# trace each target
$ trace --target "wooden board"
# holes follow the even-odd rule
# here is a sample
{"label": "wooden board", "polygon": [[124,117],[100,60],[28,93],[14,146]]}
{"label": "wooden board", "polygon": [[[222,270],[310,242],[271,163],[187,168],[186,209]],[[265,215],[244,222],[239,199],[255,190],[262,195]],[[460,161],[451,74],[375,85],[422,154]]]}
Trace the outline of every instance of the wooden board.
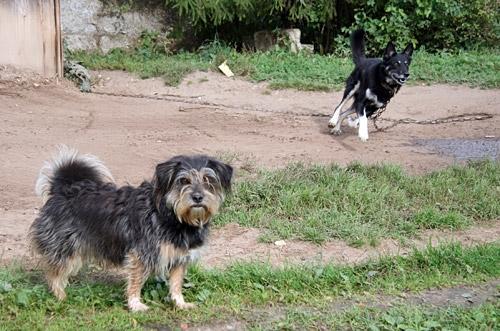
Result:
{"label": "wooden board", "polygon": [[62,51],[60,21],[60,0],[1,0],[0,5],[0,65],[11,65],[23,69],[30,69],[48,77],[62,75]]}

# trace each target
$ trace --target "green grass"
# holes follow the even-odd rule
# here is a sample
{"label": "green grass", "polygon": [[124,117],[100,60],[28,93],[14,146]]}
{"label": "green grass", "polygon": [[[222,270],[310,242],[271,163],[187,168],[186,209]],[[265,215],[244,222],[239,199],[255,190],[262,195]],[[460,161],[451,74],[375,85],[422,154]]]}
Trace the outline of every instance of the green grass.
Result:
{"label": "green grass", "polygon": [[423,331],[440,330],[445,331],[496,330],[500,321],[500,305],[496,303],[486,303],[473,308],[452,307],[441,309],[433,309],[421,307],[399,305],[388,310],[378,309],[355,308],[339,314],[333,314],[327,310],[311,312],[299,309],[287,311],[284,317],[272,323],[261,322],[257,321],[251,330],[365,330],[378,331],[387,330],[410,331],[419,330]]}
{"label": "green grass", "polygon": [[137,74],[140,78],[162,77],[167,85],[175,86],[179,85],[184,77],[188,74],[197,70],[208,70],[209,64],[201,60],[196,54],[184,53],[173,56],[157,55],[151,56],[145,56],[139,52],[128,52],[118,49],[114,49],[106,55],[102,55],[95,53],[78,52],[71,54],[71,57],[80,61],[88,68],[98,70],[123,70]]}
{"label": "green grass", "polygon": [[[174,310],[166,300],[168,289],[164,283],[150,280],[146,285],[142,295],[152,310],[143,314],[132,314],[125,311],[123,293],[124,285],[121,281],[97,280],[88,272],[70,283],[67,301],[59,302],[49,293],[39,272],[12,268],[0,268],[0,330],[75,330],[79,329],[116,330],[139,328],[148,325],[165,325],[174,326],[183,323],[196,324],[238,319],[254,321],[256,327],[260,324],[253,317],[255,313],[277,305],[289,311],[304,306],[315,310],[327,309],[335,299],[364,295],[396,294],[436,287],[482,282],[500,277],[500,244],[494,243],[466,249],[457,244],[443,246],[414,252],[408,256],[387,258],[355,266],[316,265],[275,268],[263,263],[236,264],[223,269],[204,270],[198,267],[191,268],[184,291],[187,300],[197,302],[199,307],[189,312]],[[359,314],[357,323],[362,323],[368,319]],[[294,323],[299,323],[298,318],[292,316]]]}
{"label": "green grass", "polygon": [[[215,43],[195,53],[182,53],[168,56],[141,50],[130,52],[115,50],[108,54],[77,52],[69,55],[91,69],[126,70],[137,74],[143,78],[158,76],[164,77],[166,84],[175,86],[179,84],[184,76],[192,71],[212,69],[217,71],[216,67],[225,60],[236,75],[247,77],[253,81],[267,81],[271,88],[293,88],[301,90],[320,90],[343,89],[345,81],[353,67],[351,59],[313,54],[293,54],[283,51],[277,51],[262,53],[239,53],[230,48]],[[437,83],[462,84],[475,87],[500,88],[500,53],[497,49],[483,51],[462,51],[454,54],[446,53],[434,54],[419,50],[415,54],[411,69],[411,83]]]}
{"label": "green grass", "polygon": [[298,163],[279,170],[261,172],[256,179],[242,179],[236,182],[233,195],[228,199],[223,211],[215,222],[217,227],[234,221],[244,226],[265,229],[263,238],[266,242],[281,239],[300,239],[319,243],[333,239],[343,239],[352,245],[373,244],[384,238],[406,238],[416,236],[420,231],[428,229],[463,229],[470,225],[493,220],[497,221],[500,217],[500,162],[480,162],[462,166],[455,166],[420,176],[407,175],[399,166],[384,165],[366,166],[355,164],[342,168],[335,165],[325,166],[306,166]]}

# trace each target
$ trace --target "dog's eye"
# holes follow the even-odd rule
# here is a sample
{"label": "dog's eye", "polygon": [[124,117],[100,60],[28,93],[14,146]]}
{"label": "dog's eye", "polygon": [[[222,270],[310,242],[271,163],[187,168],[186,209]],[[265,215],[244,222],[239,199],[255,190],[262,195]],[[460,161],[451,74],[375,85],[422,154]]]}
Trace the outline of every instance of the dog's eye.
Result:
{"label": "dog's eye", "polygon": [[184,177],[183,177],[179,179],[179,183],[182,185],[189,185],[190,183],[189,179]]}
{"label": "dog's eye", "polygon": [[209,175],[205,175],[204,179],[205,179],[206,182],[210,183],[214,183],[218,180],[213,176]]}

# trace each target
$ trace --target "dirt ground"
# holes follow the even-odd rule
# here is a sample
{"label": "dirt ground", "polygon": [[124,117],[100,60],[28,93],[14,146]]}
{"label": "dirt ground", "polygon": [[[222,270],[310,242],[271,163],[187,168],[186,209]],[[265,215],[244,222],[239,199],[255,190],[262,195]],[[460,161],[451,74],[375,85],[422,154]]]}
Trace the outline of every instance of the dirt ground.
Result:
{"label": "dirt ground", "polygon": [[[434,148],[433,141],[451,142],[452,147],[464,146],[473,141],[471,158],[483,157],[498,158],[500,147],[500,94],[498,90],[484,90],[445,85],[404,87],[382,116],[387,119],[411,118],[417,120],[437,119],[457,115],[487,113],[494,117],[483,120],[427,125],[401,124],[384,132],[376,132],[370,123],[370,141],[363,143],[359,140],[354,129],[346,128],[342,136],[331,136],[327,127],[328,118],[323,116],[307,116],[307,114],[330,114],[341,96],[341,92],[301,92],[290,90],[270,91],[264,83],[255,84],[209,72],[191,74],[179,88],[165,87],[161,79],[141,80],[122,72],[94,72],[99,79],[94,91],[102,94],[83,94],[71,83],[17,81],[5,78],[0,70],[0,227],[0,259],[19,257],[26,253],[25,234],[36,213],[41,201],[34,195],[34,182],[42,164],[54,151],[57,144],[63,143],[100,157],[112,171],[118,183],[136,184],[150,178],[155,164],[178,153],[204,153],[221,155],[232,160],[236,168],[279,167],[294,161],[321,163],[334,162],[345,164],[355,160],[365,163],[389,162],[399,164],[412,173],[428,172],[468,158],[469,148],[462,148],[458,158],[453,148]],[[251,242],[254,247],[242,246],[241,252],[260,246],[255,237],[249,242],[247,229],[232,226],[213,232],[213,237],[234,240],[235,245]],[[208,256],[215,265],[226,262],[224,242],[214,238],[214,244],[208,247]],[[492,240],[500,237],[496,223],[484,230]],[[270,254],[266,247],[257,249],[263,258]],[[298,253],[289,242],[281,251],[291,249],[291,255]],[[146,96],[141,98],[126,96],[111,96],[104,93]],[[391,122],[378,122],[383,127]]]}

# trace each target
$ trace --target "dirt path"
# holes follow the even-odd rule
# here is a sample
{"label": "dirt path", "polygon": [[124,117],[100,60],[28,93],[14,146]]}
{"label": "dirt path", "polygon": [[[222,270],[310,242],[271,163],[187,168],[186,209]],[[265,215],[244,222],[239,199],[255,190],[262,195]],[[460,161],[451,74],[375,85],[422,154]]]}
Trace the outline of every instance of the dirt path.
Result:
{"label": "dirt path", "polygon": [[[384,117],[393,119],[410,118],[421,120],[464,114],[488,113],[494,116],[489,120],[430,125],[402,124],[386,132],[372,132],[368,143],[361,143],[353,130],[346,129],[344,135],[336,138],[328,133],[327,117],[296,116],[282,112],[313,113],[330,113],[334,104],[339,101],[341,93],[282,91],[269,91],[265,84],[256,84],[234,79],[227,79],[215,73],[197,73],[192,75],[178,88],[165,87],[160,79],[140,80],[121,72],[102,72],[102,86],[95,88],[97,92],[136,94],[168,98],[175,101],[83,94],[66,82],[61,85],[28,83],[22,86],[4,81],[0,76],[0,227],[0,257],[22,256],[25,252],[25,234],[41,203],[33,193],[34,182],[41,164],[53,153],[56,144],[64,143],[99,156],[108,165],[118,182],[136,184],[151,177],[154,165],[168,157],[180,153],[204,153],[231,156],[236,166],[278,167],[294,161],[322,163],[333,162],[344,164],[357,160],[365,163],[388,162],[400,164],[414,174],[439,168],[455,162],[454,153],[442,154],[448,149],[429,149],[425,143],[430,139],[455,139],[454,146],[475,140],[475,146],[486,146],[484,155],[476,153],[470,157],[488,156],[498,158],[500,142],[500,93],[496,90],[483,90],[449,86],[405,87],[390,105]],[[203,106],[200,102],[227,106]]]}
{"label": "dirt path", "polygon": [[500,222],[497,221],[487,226],[481,226],[462,231],[426,231],[420,235],[420,238],[401,243],[395,240],[389,239],[383,240],[377,247],[351,247],[343,241],[337,240],[330,241],[320,246],[312,243],[294,240],[282,243],[261,243],[258,239],[261,233],[258,229],[251,229],[242,227],[236,224],[230,224],[221,229],[217,230],[212,234],[209,246],[202,256],[202,264],[209,267],[224,266],[237,260],[242,261],[266,261],[274,265],[281,265],[289,263],[321,263],[332,262],[336,264],[358,264],[381,256],[406,255],[414,249],[422,249],[429,245],[434,246],[445,243],[454,242],[459,242],[466,246],[494,242],[500,240]]}

